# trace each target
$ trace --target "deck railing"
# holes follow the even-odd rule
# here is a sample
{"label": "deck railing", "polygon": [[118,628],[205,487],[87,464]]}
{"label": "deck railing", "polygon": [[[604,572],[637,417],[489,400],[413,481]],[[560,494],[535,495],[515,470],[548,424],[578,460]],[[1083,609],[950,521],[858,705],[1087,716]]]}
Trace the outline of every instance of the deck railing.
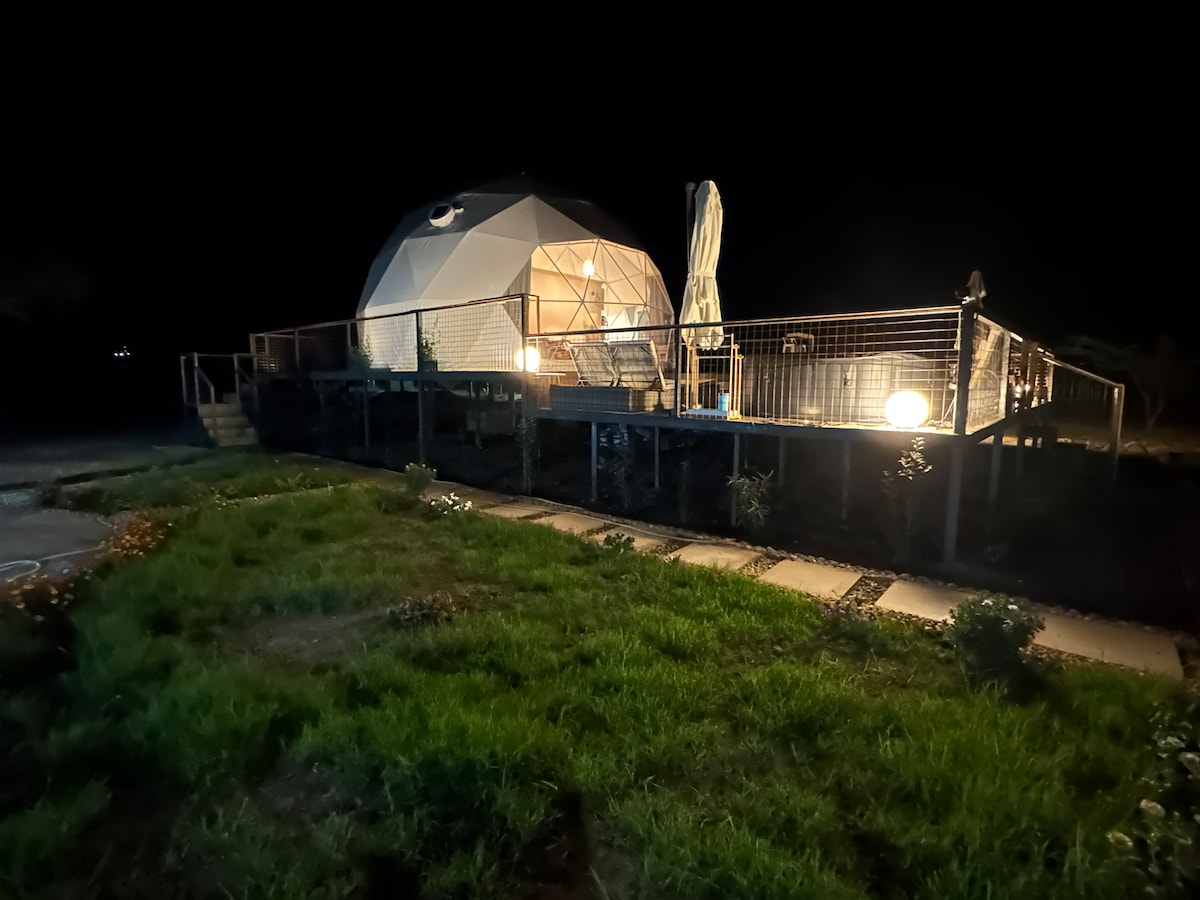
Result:
{"label": "deck railing", "polygon": [[[923,428],[969,434],[984,429],[1018,410],[1052,402],[1082,430],[1108,429],[1119,414],[1119,385],[1058,361],[1049,351],[970,308],[960,306],[629,328],[538,332],[540,298],[528,293],[410,312],[344,320],[251,335],[251,349],[257,371],[303,377],[340,375],[378,378],[434,371],[449,374],[523,374],[526,407],[534,412],[630,412],[687,418],[715,418],[796,425]],[[966,392],[965,412],[957,408],[961,392]]]}

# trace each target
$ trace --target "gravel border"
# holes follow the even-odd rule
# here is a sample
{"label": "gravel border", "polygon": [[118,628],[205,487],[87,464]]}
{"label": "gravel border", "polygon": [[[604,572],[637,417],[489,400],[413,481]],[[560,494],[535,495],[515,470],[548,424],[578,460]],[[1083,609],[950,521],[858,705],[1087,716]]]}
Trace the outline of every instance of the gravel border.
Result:
{"label": "gravel border", "polygon": [[778,560],[773,559],[765,556],[759,556],[749,562],[737,570],[738,573],[756,579],[777,564]]}

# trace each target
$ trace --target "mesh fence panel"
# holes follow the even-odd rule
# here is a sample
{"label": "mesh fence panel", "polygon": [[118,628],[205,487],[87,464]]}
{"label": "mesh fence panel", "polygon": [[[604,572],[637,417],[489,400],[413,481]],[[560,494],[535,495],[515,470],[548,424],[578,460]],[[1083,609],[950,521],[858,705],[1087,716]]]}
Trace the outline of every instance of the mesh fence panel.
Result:
{"label": "mesh fence panel", "polygon": [[985,427],[1005,417],[1007,410],[1011,335],[1009,331],[996,323],[982,316],[975,316],[974,323],[972,363],[968,397],[967,432],[972,432]]}
{"label": "mesh fence panel", "polygon": [[[895,426],[953,430],[957,404],[959,306],[734,322],[530,334],[530,324],[540,320],[537,296],[519,295],[417,311],[251,335],[251,348],[257,372],[307,376],[428,370],[479,373],[525,372],[524,402],[532,410],[630,413],[802,425],[861,427]],[[1065,426],[1087,433],[1111,427],[1115,384],[1056,361],[1049,352],[981,315],[974,321],[967,432],[979,431],[1017,410],[1054,401]]]}

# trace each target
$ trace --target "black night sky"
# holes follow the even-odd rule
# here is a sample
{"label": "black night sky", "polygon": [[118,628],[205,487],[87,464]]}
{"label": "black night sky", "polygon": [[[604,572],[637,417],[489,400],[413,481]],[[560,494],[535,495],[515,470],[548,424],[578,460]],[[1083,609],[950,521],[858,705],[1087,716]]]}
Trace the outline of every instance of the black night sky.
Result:
{"label": "black night sky", "polygon": [[538,103],[539,114],[524,122],[518,108],[486,105],[448,117],[446,98],[425,96],[389,121],[370,105],[328,109],[252,96],[224,103],[180,101],[173,114],[135,104],[118,111],[85,96],[59,114],[19,123],[22,139],[1,146],[0,294],[34,293],[31,320],[0,319],[5,385],[10,398],[22,365],[54,362],[45,388],[59,392],[62,371],[100,385],[114,349],[128,345],[141,380],[173,388],[183,350],[245,350],[248,332],[351,317],[373,254],[406,210],[440,196],[522,170],[591,200],[631,226],[656,261],[678,306],[686,265],[684,183],[712,178],[723,194],[725,229],[719,279],[727,318],[946,304],[976,266],[985,273],[988,314],[1051,343],[1078,332],[1122,342],[1148,342],[1171,327],[1168,311],[1180,303],[1192,178],[1168,96],[1149,101],[1115,76],[1111,80],[1058,84],[1019,101],[992,94],[918,103],[902,90],[856,103],[781,103],[758,93],[745,105],[731,97],[695,124],[673,88],[648,95],[637,103]]}

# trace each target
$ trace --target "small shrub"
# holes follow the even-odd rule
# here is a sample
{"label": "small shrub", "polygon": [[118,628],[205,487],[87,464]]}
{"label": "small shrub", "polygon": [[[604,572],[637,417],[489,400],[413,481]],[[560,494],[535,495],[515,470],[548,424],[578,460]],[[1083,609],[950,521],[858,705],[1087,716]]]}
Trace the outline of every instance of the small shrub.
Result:
{"label": "small shrub", "polygon": [[752,533],[757,535],[765,532],[771,511],[769,497],[773,472],[766,472],[750,476],[740,475],[731,476],[726,483],[732,489],[736,523],[743,526]]}
{"label": "small shrub", "polygon": [[448,515],[452,513],[458,513],[470,511],[473,507],[472,501],[460,498],[457,494],[452,492],[448,495],[443,495],[430,501],[430,506],[432,510],[443,515]]}
{"label": "small shrub", "polygon": [[1011,598],[983,594],[970,597],[954,610],[946,635],[958,648],[971,675],[989,681],[999,681],[1012,688],[1024,683],[1028,675],[1026,650],[1033,636],[1044,627],[1044,620],[1025,603]]}
{"label": "small shrub", "polygon": [[364,334],[360,336],[359,344],[350,348],[348,352],[348,365],[350,369],[368,370],[373,367],[371,344],[368,336]]}
{"label": "small shrub", "polygon": [[419,500],[437,476],[436,470],[418,463],[409,463],[404,470],[403,475],[405,490],[413,501]]}
{"label": "small shrub", "polygon": [[924,457],[924,438],[917,437],[912,440],[911,447],[900,454],[895,471],[885,471],[882,478],[883,492],[890,518],[888,533],[895,562],[906,563],[911,559],[917,514],[926,478],[933,468]]}
{"label": "small shrub", "polygon": [[438,357],[438,340],[436,334],[422,329],[418,335],[418,357],[420,361],[429,362],[437,361]]}
{"label": "small shrub", "polygon": [[1151,744],[1159,761],[1155,772],[1144,780],[1147,796],[1140,802],[1135,821],[1128,835],[1117,830],[1107,835],[1120,856],[1126,856],[1137,872],[1143,896],[1156,898],[1200,896],[1200,736],[1194,716],[1179,717],[1161,708],[1151,718],[1155,729]]}
{"label": "small shrub", "polygon": [[621,510],[628,511],[633,508],[638,494],[636,483],[636,450],[632,432],[627,425],[607,425],[601,427],[598,433],[598,468],[607,475],[610,488],[615,497],[617,505]]}
{"label": "small shrub", "polygon": [[632,537],[618,532],[604,535],[602,545],[604,549],[620,553],[632,552],[634,542]]}

